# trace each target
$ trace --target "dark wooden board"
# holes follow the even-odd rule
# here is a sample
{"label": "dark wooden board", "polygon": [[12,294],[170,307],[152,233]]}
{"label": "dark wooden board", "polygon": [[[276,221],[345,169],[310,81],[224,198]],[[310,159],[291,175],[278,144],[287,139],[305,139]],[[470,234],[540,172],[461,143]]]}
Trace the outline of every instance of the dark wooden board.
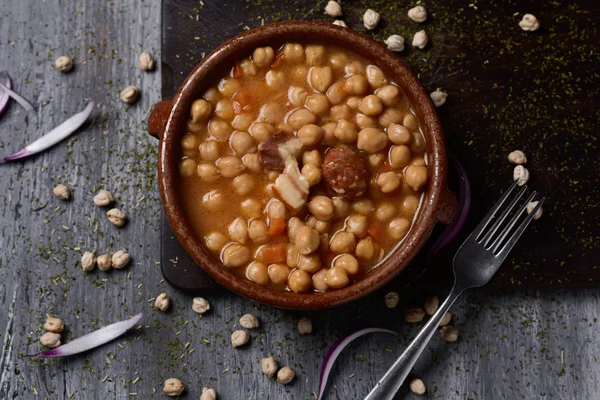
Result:
{"label": "dark wooden board", "polygon": [[[526,152],[531,175],[530,186],[546,197],[544,217],[533,224],[516,250],[489,285],[491,290],[550,289],[600,286],[600,215],[598,211],[600,154],[595,138],[600,126],[600,77],[598,73],[600,33],[595,29],[600,21],[600,6],[591,0],[576,6],[565,3],[533,4],[528,8],[543,22],[538,32],[523,32],[517,24],[521,17],[522,2],[512,1],[457,6],[452,3],[437,2],[426,5],[430,16],[427,23],[420,25],[410,21],[396,2],[377,2],[384,17],[376,31],[365,33],[381,41],[391,32],[403,33],[409,44],[416,30],[426,28],[431,42],[423,51],[408,48],[398,55],[419,75],[424,86],[430,91],[441,88],[449,93],[448,101],[439,111],[449,147],[465,165],[473,188],[473,205],[466,231],[480,219],[512,180],[512,167],[506,159],[510,150],[521,149]],[[163,6],[163,63],[168,66],[162,72],[169,74],[168,98],[203,56],[228,39],[243,31],[261,24],[291,19],[332,20],[319,11],[311,10],[309,5],[269,3],[253,5],[243,1],[228,2],[225,12],[210,2],[195,15],[195,1],[167,0]],[[162,267],[166,278],[177,286],[196,284],[199,290],[205,287],[205,275],[200,269],[183,271],[169,260],[178,259],[188,266],[192,262],[181,246],[172,243],[172,231],[164,223]],[[452,252],[448,251],[422,275],[419,285],[433,287],[446,286],[452,279],[451,268]],[[345,19],[349,26],[364,32],[360,19],[364,8],[358,3],[344,4]],[[399,276],[396,285],[403,285],[412,280],[410,273]],[[208,288],[215,284],[207,279]]]}

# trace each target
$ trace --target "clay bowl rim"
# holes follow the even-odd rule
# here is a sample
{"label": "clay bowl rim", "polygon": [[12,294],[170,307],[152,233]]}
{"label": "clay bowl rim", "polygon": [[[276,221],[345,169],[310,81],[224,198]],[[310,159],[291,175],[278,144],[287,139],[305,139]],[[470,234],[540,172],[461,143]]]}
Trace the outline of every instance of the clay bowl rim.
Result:
{"label": "clay bowl rim", "polygon": [[[439,210],[446,190],[446,163],[445,146],[442,129],[433,104],[429,96],[414,73],[394,54],[373,40],[353,30],[331,24],[306,21],[287,21],[263,26],[243,33],[229,40],[217,48],[198,64],[182,84],[171,102],[171,109],[159,145],[159,160],[158,164],[160,192],[165,210],[173,230],[186,250],[199,265],[220,284],[239,294],[264,304],[288,309],[318,309],[341,305],[365,296],[383,286],[402,272],[424,244],[439,218]],[[335,44],[361,55],[378,66],[401,87],[411,103],[426,140],[430,180],[415,221],[401,246],[396,247],[376,269],[357,282],[345,288],[321,293],[300,294],[270,289],[234,275],[198,241],[187,221],[182,208],[178,207],[176,183],[178,146],[180,136],[187,118],[191,102],[230,67],[234,61],[250,54],[254,48],[267,45],[279,45],[291,40],[320,42]],[[227,65],[227,69],[218,69],[219,65]]]}

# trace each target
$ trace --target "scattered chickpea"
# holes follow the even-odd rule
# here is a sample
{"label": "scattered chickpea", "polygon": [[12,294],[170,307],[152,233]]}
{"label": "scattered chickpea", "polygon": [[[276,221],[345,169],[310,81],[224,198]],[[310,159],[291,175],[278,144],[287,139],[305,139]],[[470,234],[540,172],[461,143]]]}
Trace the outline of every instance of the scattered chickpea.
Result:
{"label": "scattered chickpea", "polygon": [[366,29],[371,30],[375,29],[375,28],[378,24],[380,20],[380,14],[375,11],[371,9],[367,9],[363,16],[363,22]]}
{"label": "scattered chickpea", "polygon": [[165,293],[160,293],[156,298],[155,303],[155,307],[161,311],[166,311],[169,307],[170,303],[170,299],[168,295]]}
{"label": "scattered chickpea", "polygon": [[201,314],[203,314],[210,310],[210,305],[207,300],[201,297],[195,297],[193,300],[192,308],[194,312]]}
{"label": "scattered chickpea", "polygon": [[439,324],[439,326],[443,327],[449,324],[450,323],[452,314],[450,312],[446,312],[446,313],[442,318]]}
{"label": "scattered chickpea", "polygon": [[411,391],[416,394],[419,395],[424,395],[426,392],[426,387],[424,383],[421,379],[417,378],[413,379],[412,379],[409,385]]}
{"label": "scattered chickpea", "polygon": [[97,262],[98,268],[102,271],[107,271],[112,268],[112,255],[110,254],[106,254],[102,255],[97,258]]}
{"label": "scattered chickpea", "polygon": [[44,330],[54,333],[59,333],[63,331],[64,329],[64,324],[62,320],[62,319],[55,317],[47,316],[46,322],[43,326]]}
{"label": "scattered chickpea", "polygon": [[406,322],[410,323],[414,323],[422,321],[425,315],[425,311],[423,309],[416,307],[405,307],[404,310],[404,318]]}
{"label": "scattered chickpea", "polygon": [[519,23],[519,25],[523,31],[535,31],[540,28],[540,24],[538,20],[534,15],[530,14],[525,14],[522,19]]}
{"label": "scattered chickpea", "polygon": [[60,71],[66,73],[71,71],[73,67],[73,61],[70,57],[64,56],[59,56],[55,61],[55,68]]}
{"label": "scattered chickpea", "polygon": [[426,9],[422,6],[417,6],[410,9],[407,14],[409,18],[415,22],[420,23],[424,22],[427,18],[427,13]]}
{"label": "scattered chickpea", "polygon": [[331,24],[344,27],[348,27],[344,21],[342,20],[336,20]]}
{"label": "scattered chickpea", "polygon": [[249,313],[242,316],[239,321],[241,326],[244,328],[249,329],[255,329],[259,328],[259,322],[258,318],[254,315]]}
{"label": "scattered chickpea", "polygon": [[514,180],[518,181],[518,185],[521,186],[525,185],[528,181],[530,176],[529,171],[522,165],[518,165],[514,168],[513,175],[513,180]]}
{"label": "scattered chickpea", "polygon": [[124,103],[131,104],[135,103],[139,96],[139,89],[135,86],[131,85],[123,89],[120,93],[120,98]]}
{"label": "scattered chickpea", "polygon": [[518,165],[526,164],[527,162],[527,158],[524,152],[520,150],[514,150],[516,151],[512,151],[508,156],[508,159],[510,163]]}
{"label": "scattered chickpea", "polygon": [[112,259],[112,264],[113,268],[118,269],[122,269],[127,266],[130,262],[131,261],[131,257],[127,250],[123,249],[122,249],[113,254]]}
{"label": "scattered chickpea", "polygon": [[125,225],[126,219],[126,214],[119,209],[115,208],[114,208],[110,210],[106,214],[110,222],[114,225],[118,227],[121,227]]}
{"label": "scattered chickpea", "polygon": [[144,51],[140,54],[139,59],[139,64],[141,69],[145,71],[150,71],[154,70],[155,66],[155,62],[153,58],[149,53]]}
{"label": "scattered chickpea", "polygon": [[330,16],[333,17],[339,17],[343,15],[342,8],[340,4],[337,2],[332,0],[327,3],[327,4],[325,8],[325,13]]}
{"label": "scattered chickpea", "polygon": [[444,326],[441,330],[441,335],[443,339],[447,342],[456,342],[458,338],[458,329],[450,325],[446,325],[448,326]]}
{"label": "scattered chickpea", "polygon": [[69,200],[70,196],[70,192],[68,188],[63,184],[58,184],[53,188],[53,192],[55,196],[62,200],[66,201]]}
{"label": "scattered chickpea", "polygon": [[40,337],[40,343],[44,346],[49,348],[53,348],[57,347],[61,345],[61,335],[60,333],[50,332],[46,332],[45,334]]}
{"label": "scattered chickpea", "polygon": [[231,336],[232,347],[236,348],[245,345],[250,340],[250,336],[249,335],[246,331],[242,330],[238,330],[234,332],[233,332]]}
{"label": "scattered chickpea", "polygon": [[311,319],[304,317],[299,320],[297,325],[299,333],[302,335],[311,334],[312,332],[312,323]]}
{"label": "scattered chickpea", "polygon": [[[529,202],[527,205],[527,213],[530,214],[531,214],[539,202],[537,201],[532,201],[534,202]],[[541,206],[534,215],[533,218],[537,220],[538,219],[542,216],[543,212],[543,208]]]}
{"label": "scattered chickpea", "polygon": [[399,302],[400,298],[399,294],[396,292],[390,292],[385,295],[385,303],[387,307],[391,309],[396,308]]}
{"label": "scattered chickpea", "polygon": [[443,92],[438,89],[439,90],[433,91],[435,92],[430,93],[430,97],[436,107],[441,107],[446,101],[447,95],[448,94]]}
{"label": "scattered chickpea", "polygon": [[84,272],[89,272],[93,270],[96,266],[97,258],[96,260],[95,252],[91,252],[87,251],[82,255],[81,261],[81,265]]}
{"label": "scattered chickpea", "polygon": [[184,386],[180,380],[176,378],[170,378],[164,381],[163,393],[171,397],[176,397],[182,394],[184,390]]}
{"label": "scattered chickpea", "polygon": [[427,315],[431,316],[432,315],[436,312],[439,307],[439,300],[437,296],[430,296],[426,298],[425,297],[424,305],[424,309]]}
{"label": "scattered chickpea", "polygon": [[100,207],[102,207],[110,205],[114,200],[114,199],[112,195],[109,191],[104,190],[100,190],[94,197],[93,200],[94,204]]}
{"label": "scattered chickpea", "polygon": [[282,384],[288,384],[293,380],[295,376],[295,372],[288,366],[284,367],[278,371],[277,376],[277,381]]}
{"label": "scattered chickpea", "polygon": [[412,41],[412,46],[420,49],[424,49],[426,46],[428,42],[428,36],[425,30],[421,30],[416,33],[415,34]]}
{"label": "scattered chickpea", "polygon": [[274,357],[270,356],[272,357],[264,358],[261,361],[261,366],[263,373],[270,377],[273,377],[276,373],[278,369],[278,365]]}
{"label": "scattered chickpea", "polygon": [[202,390],[202,393],[200,397],[200,400],[216,400],[217,396],[216,391],[214,388],[206,388],[205,386]]}
{"label": "scattered chickpea", "polygon": [[401,52],[403,51],[405,47],[404,42],[405,44],[405,38],[400,35],[394,34],[390,36],[383,42],[387,45],[388,49],[394,52]]}

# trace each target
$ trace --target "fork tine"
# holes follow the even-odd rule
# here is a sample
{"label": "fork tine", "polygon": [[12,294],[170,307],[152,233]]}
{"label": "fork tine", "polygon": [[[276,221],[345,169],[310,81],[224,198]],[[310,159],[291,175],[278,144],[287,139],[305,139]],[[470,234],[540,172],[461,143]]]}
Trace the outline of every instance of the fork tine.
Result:
{"label": "fork tine", "polygon": [[[494,254],[504,259],[510,251],[514,246],[520,237],[532,220],[535,214],[540,208],[545,201],[545,197],[542,197],[536,207],[532,211],[519,226],[499,252],[497,252],[499,246],[503,240],[499,241],[493,250]],[[525,210],[527,205],[533,198],[532,196],[528,201],[525,206]],[[507,231],[504,236],[509,232]]]}
{"label": "fork tine", "polygon": [[475,238],[477,241],[481,235],[483,231],[488,225],[494,216],[497,211],[499,210],[516,186],[518,181],[514,181],[512,185],[508,189],[501,197],[498,201],[478,225],[469,237],[468,239]]}
{"label": "fork tine", "polygon": [[487,248],[496,232],[501,226],[510,213],[521,198],[525,192],[528,186],[524,186],[502,213],[503,214],[499,215],[491,229],[487,232],[481,241],[486,249]]}
{"label": "fork tine", "polygon": [[493,249],[494,254],[509,234],[512,229],[519,219],[524,211],[526,211],[527,204],[532,201],[536,194],[535,190],[528,198],[522,206],[516,208],[518,209],[506,227],[505,226],[498,236],[493,242],[490,246],[486,247],[488,249]]}

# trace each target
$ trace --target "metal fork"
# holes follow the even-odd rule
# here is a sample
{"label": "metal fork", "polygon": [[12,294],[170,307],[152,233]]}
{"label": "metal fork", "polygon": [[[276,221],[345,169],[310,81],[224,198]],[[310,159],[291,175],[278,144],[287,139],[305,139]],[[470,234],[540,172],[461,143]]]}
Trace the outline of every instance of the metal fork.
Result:
{"label": "metal fork", "polygon": [[[492,278],[531,221],[534,215],[542,205],[546,198],[542,198],[530,214],[513,230],[522,215],[526,210],[527,204],[533,200],[536,194],[534,191],[523,204],[516,206],[528,187],[523,187],[505,209],[494,219],[517,185],[515,181],[461,246],[454,258],[453,265],[455,280],[452,288],[447,298],[418,334],[412,342],[378,382],[364,400],[392,400],[437,329],[442,318],[457,299],[466,289],[483,286]],[[505,222],[514,210],[514,214],[506,224]]]}

